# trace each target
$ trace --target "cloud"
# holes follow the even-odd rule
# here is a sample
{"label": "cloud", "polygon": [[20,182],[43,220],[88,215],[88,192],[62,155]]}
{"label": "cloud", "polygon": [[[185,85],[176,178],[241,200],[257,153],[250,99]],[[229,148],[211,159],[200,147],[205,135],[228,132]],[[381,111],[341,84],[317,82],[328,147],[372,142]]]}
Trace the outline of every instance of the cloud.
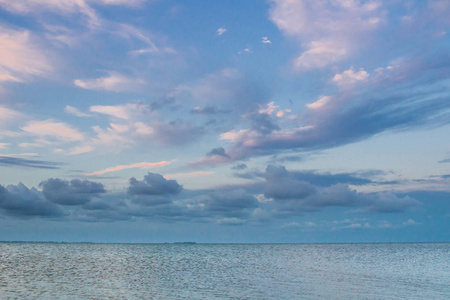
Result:
{"label": "cloud", "polygon": [[226,153],[224,148],[222,147],[218,147],[213,149],[207,153],[207,156],[221,156],[229,158],[229,157]]}
{"label": "cloud", "polygon": [[38,14],[45,11],[66,15],[79,13],[87,17],[89,21],[88,24],[91,26],[100,26],[101,21],[95,10],[88,4],[101,5],[113,5],[132,6],[136,6],[145,1],[146,0],[78,0],[74,1],[60,0],[17,0],[13,1],[5,0],[0,0],[0,6],[8,11],[21,14]]}
{"label": "cloud", "polygon": [[94,151],[94,148],[90,146],[77,146],[79,147],[75,147],[67,154],[74,155],[81,154],[90,152]]}
{"label": "cloud", "polygon": [[10,156],[6,156],[0,155],[0,166],[11,167],[15,167],[15,166],[32,168],[45,169],[59,169],[59,166],[63,165],[63,163],[54,162],[38,160],[34,160],[26,159],[18,157]]}
{"label": "cloud", "polygon": [[411,208],[416,207],[421,205],[420,202],[408,196],[401,198],[391,192],[380,192],[380,193],[369,195],[371,196],[370,203],[366,211],[378,213],[394,213],[403,212]]}
{"label": "cloud", "polygon": [[25,30],[21,31],[11,30],[0,26],[0,84],[2,81],[23,82],[33,76],[46,76],[54,69],[48,60],[46,53],[36,44],[38,44],[35,38],[30,32]]}
{"label": "cloud", "polygon": [[130,78],[126,76],[113,71],[108,72],[108,76],[95,79],[78,79],[74,80],[74,84],[79,87],[84,89],[95,90],[101,90],[117,92],[130,91],[136,90],[138,86],[145,82],[141,79],[136,79]]}
{"label": "cloud", "polygon": [[321,210],[330,207],[361,207],[356,212],[365,213],[403,213],[408,210],[421,205],[419,201],[408,196],[400,197],[392,193],[368,193],[370,194],[359,193],[349,188],[348,183],[356,182],[363,185],[364,180],[345,174],[338,174],[334,175],[326,174],[322,175],[310,172],[294,171],[289,171],[283,166],[275,166],[269,165],[266,170],[264,188],[264,196],[269,199],[273,199],[277,205],[277,212],[281,215],[288,215]]}
{"label": "cloud", "polygon": [[211,175],[215,173],[214,171],[194,171],[196,172],[182,173],[172,174],[168,174],[164,175],[164,178],[188,178],[202,176],[206,176]]}
{"label": "cloud", "polygon": [[449,104],[446,100],[450,90],[446,87],[445,82],[449,76],[444,70],[446,66],[450,66],[450,56],[443,54],[432,58],[418,57],[396,60],[389,67],[374,71],[363,89],[341,90],[332,95],[324,96],[318,100],[306,106],[291,122],[291,127],[274,130],[259,130],[255,126],[237,131],[231,130],[220,135],[220,139],[232,141],[231,148],[226,151],[233,160],[263,155],[275,154],[287,149],[299,151],[307,151],[330,148],[367,139],[376,134],[389,130],[403,130],[415,128],[447,124]]}
{"label": "cloud", "polygon": [[367,43],[367,35],[379,27],[382,16],[379,7],[379,3],[375,1],[369,1],[362,3],[358,1],[304,0],[293,1],[289,0],[272,0],[272,7],[270,13],[270,19],[285,34],[299,41],[305,50],[294,60],[294,67],[301,71],[316,68],[321,68],[342,60],[348,57]]}
{"label": "cloud", "polygon": [[26,132],[36,136],[53,138],[57,140],[65,142],[80,141],[84,139],[84,136],[81,132],[62,122],[56,122],[52,120],[46,120],[44,121],[32,121],[28,123],[24,126],[20,128]]}
{"label": "cloud", "polygon": [[145,113],[147,110],[147,104],[137,104],[129,103],[124,105],[106,106],[98,105],[89,107],[90,112],[98,113],[108,115],[119,119],[123,119],[127,120],[132,118],[137,115]]}
{"label": "cloud", "polygon": [[233,170],[243,170],[247,168],[247,165],[244,163],[240,164],[238,164],[232,167]]}
{"label": "cloud", "polygon": [[5,188],[0,185],[0,209],[4,211],[8,215],[21,218],[36,217],[60,217],[64,215],[64,212],[56,205],[45,200],[40,192],[34,188],[29,189],[21,183],[17,185],[10,185]]}
{"label": "cloud", "polygon": [[103,170],[85,174],[83,175],[88,176],[94,176],[103,175],[106,173],[118,171],[126,169],[136,168],[145,169],[161,166],[165,166],[170,164],[172,162],[168,161],[162,161],[160,162],[152,163],[144,162],[126,165],[121,165],[114,167],[108,168]]}
{"label": "cloud", "polygon": [[[0,106],[0,117],[1,115],[0,121],[0,125],[4,125],[7,123],[14,121],[18,119],[22,119],[26,117],[25,115],[15,110],[10,109],[5,107]],[[0,134],[1,136],[1,132]]]}
{"label": "cloud", "polygon": [[264,191],[264,196],[267,198],[271,198],[279,200],[288,199],[301,199],[311,195],[315,193],[316,191],[315,187],[308,182],[296,179],[284,168],[286,167],[278,166],[267,166],[265,177],[267,184]]}
{"label": "cloud", "polygon": [[102,184],[100,183],[85,180],[83,181],[76,179],[69,181],[62,180],[57,178],[55,179],[51,178],[47,180],[40,183],[39,186],[43,188],[42,192],[45,197],[51,202],[62,205],[81,205],[90,202],[92,198],[98,195],[106,192]]}
{"label": "cloud", "polygon": [[217,29],[216,33],[219,37],[220,36],[226,32],[227,30],[226,28],[222,27],[218,29]]}
{"label": "cloud", "polygon": [[197,114],[208,115],[213,115],[223,113],[225,114],[230,112],[231,111],[215,108],[217,107],[211,106],[207,106],[203,107],[196,107],[191,110],[191,113]]}
{"label": "cloud", "polygon": [[413,219],[408,219],[408,220],[402,223],[402,225],[407,226],[411,226],[420,225],[421,223],[416,221]]}
{"label": "cloud", "polygon": [[79,117],[91,117],[91,115],[81,112],[80,110],[74,107],[67,105],[66,106],[64,110],[66,113]]}
{"label": "cloud", "polygon": [[345,86],[352,85],[358,82],[359,81],[364,81],[368,79],[369,75],[367,72],[362,69],[358,70],[360,71],[355,72],[353,68],[351,68],[347,70],[340,74],[335,74],[335,75],[332,80],[336,85],[341,86]]}
{"label": "cloud", "polygon": [[203,201],[205,210],[210,211],[222,216],[229,218],[239,218],[248,217],[252,210],[258,207],[259,203],[256,198],[252,195],[248,193],[243,189],[236,189],[228,191],[218,191],[207,196],[207,198]]}
{"label": "cloud", "polygon": [[247,78],[244,74],[237,70],[232,68],[226,68],[214,73],[208,74],[199,80],[192,83],[178,86],[173,93],[173,97],[182,97],[188,99],[193,103],[197,104],[201,107],[206,106],[213,106],[215,109],[234,112],[240,114],[254,108],[255,104],[267,98],[267,94],[263,87]]}
{"label": "cloud", "polygon": [[267,38],[269,37],[262,37],[262,43],[267,44],[271,44],[271,41]]}
{"label": "cloud", "polygon": [[143,181],[139,181],[132,176],[129,181],[128,193],[132,195],[151,195],[149,196],[173,195],[178,194],[183,189],[182,186],[177,183],[176,180],[168,180],[159,174],[149,172],[146,176],[145,174]]}

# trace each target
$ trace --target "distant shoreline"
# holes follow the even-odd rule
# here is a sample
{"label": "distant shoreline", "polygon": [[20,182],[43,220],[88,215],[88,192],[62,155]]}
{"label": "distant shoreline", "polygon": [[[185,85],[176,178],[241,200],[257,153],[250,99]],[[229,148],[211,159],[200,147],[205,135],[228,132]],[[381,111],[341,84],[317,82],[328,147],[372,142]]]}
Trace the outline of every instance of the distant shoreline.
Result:
{"label": "distant shoreline", "polygon": [[297,242],[299,243],[291,242],[272,242],[260,242],[262,243],[254,242],[247,242],[249,243],[241,242],[93,242],[83,241],[79,242],[71,241],[0,241],[0,243],[22,243],[45,244],[102,244],[145,245],[296,245],[294,244],[303,245],[329,245],[362,244],[360,245],[367,244],[427,244],[438,243],[442,244],[446,243],[450,243],[450,241],[420,241],[386,242]]}

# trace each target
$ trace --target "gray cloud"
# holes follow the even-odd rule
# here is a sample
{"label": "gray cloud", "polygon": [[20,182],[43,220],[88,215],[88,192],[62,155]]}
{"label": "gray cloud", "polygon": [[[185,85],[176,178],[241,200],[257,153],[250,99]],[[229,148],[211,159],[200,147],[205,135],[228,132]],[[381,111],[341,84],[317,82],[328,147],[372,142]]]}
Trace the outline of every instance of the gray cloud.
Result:
{"label": "gray cloud", "polygon": [[247,165],[244,163],[240,164],[238,164],[233,166],[232,169],[235,170],[243,170],[247,168]]}
{"label": "gray cloud", "polygon": [[[266,180],[248,184],[232,185],[212,190],[186,190],[174,180],[168,180],[159,174],[149,173],[141,180],[131,178],[127,192],[107,193],[100,183],[76,180],[68,181],[51,178],[41,183],[42,193],[34,188],[29,189],[22,184],[16,186],[0,187],[0,211],[9,216],[22,217],[62,217],[65,221],[74,220],[89,222],[107,222],[133,220],[141,218],[163,222],[212,222],[224,225],[239,225],[249,223],[269,222],[276,219],[316,212],[335,207],[348,208],[347,213],[359,214],[404,213],[423,204],[411,196],[391,193],[359,193],[348,186],[354,182],[363,184],[360,179],[350,174],[321,174],[310,171],[289,171],[283,166],[275,166],[269,165],[264,173],[256,171],[251,172],[255,178]],[[378,172],[368,172],[368,176]]]}
{"label": "gray cloud", "polygon": [[264,191],[265,197],[273,199],[277,205],[277,211],[279,215],[296,214],[312,211],[317,211],[329,207],[339,206],[344,207],[360,207],[356,212],[373,213],[401,213],[420,205],[420,202],[407,196],[403,197],[399,197],[392,193],[372,193],[368,194],[360,193],[350,189],[348,185],[354,182],[361,184],[372,182],[370,181],[365,181],[347,174],[338,174],[334,175],[328,174],[322,175],[309,172],[291,171],[287,171],[284,166],[273,166],[269,165],[266,170],[265,178]]}
{"label": "gray cloud", "polygon": [[50,169],[58,169],[60,165],[63,165],[63,163],[38,160],[36,160],[26,159],[17,157],[7,156],[1,156],[0,154],[0,166],[8,166],[13,167],[11,166],[27,167],[31,168]]}
{"label": "gray cloud", "polygon": [[86,180],[82,181],[77,179],[71,180],[70,182],[64,180],[51,178],[47,180],[40,183],[39,186],[43,188],[43,193],[46,198],[51,202],[63,205],[79,205],[87,203],[94,197],[99,194],[105,193],[104,186],[100,183],[94,182]]}
{"label": "gray cloud", "polygon": [[145,174],[143,181],[138,181],[135,177],[130,178],[129,182],[128,193],[132,195],[149,195],[153,196],[172,195],[178,194],[183,189],[181,185],[178,184],[176,180],[168,180],[159,174],[149,172],[146,176]]}
{"label": "gray cloud", "polygon": [[29,189],[21,183],[16,186],[14,185],[10,185],[5,188],[0,185],[0,207],[7,215],[24,218],[25,217],[59,217],[64,215],[64,212],[56,205],[47,201],[37,189],[33,188]]}
{"label": "gray cloud", "polygon": [[229,114],[231,112],[228,110],[220,109],[216,107],[212,106],[206,106],[204,107],[196,107],[190,111],[190,112],[194,114],[207,115],[225,114]]}
{"label": "gray cloud", "polygon": [[250,210],[255,208],[259,206],[259,203],[255,197],[247,192],[243,189],[233,189],[235,190],[223,191],[217,192],[210,194],[204,202],[205,206],[205,210],[227,217],[239,217],[248,216]]}
{"label": "gray cloud", "polygon": [[210,151],[205,155],[210,156],[216,156],[214,155],[222,156],[228,158],[230,157],[226,154],[226,153],[224,148],[222,147],[217,147],[219,148],[215,148]]}
{"label": "gray cloud", "polygon": [[281,166],[268,166],[266,170],[266,186],[264,191],[264,195],[269,198],[272,198],[277,200],[290,199],[301,199],[311,195],[316,192],[316,188],[308,182],[294,178],[291,173],[288,172],[285,167]]}
{"label": "gray cloud", "polygon": [[158,141],[163,144],[170,145],[179,145],[189,143],[195,141],[199,137],[205,133],[205,129],[203,127],[197,126],[188,122],[180,120],[173,121],[161,123],[157,123],[153,125],[155,131],[153,137]]}
{"label": "gray cloud", "polygon": [[371,137],[376,134],[389,130],[404,130],[424,126],[448,124],[450,103],[448,99],[449,89],[442,83],[450,77],[447,71],[450,64],[450,55],[443,53],[439,53],[432,59],[421,57],[399,60],[383,70],[374,70],[370,82],[350,93],[346,91],[338,91],[335,95],[330,95],[327,101],[314,107],[307,107],[298,115],[296,128],[289,128],[276,131],[274,127],[260,128],[252,127],[252,134],[244,134],[234,139],[234,144],[228,152],[234,160],[253,156],[270,155],[286,150],[308,151],[331,148],[360,141]]}

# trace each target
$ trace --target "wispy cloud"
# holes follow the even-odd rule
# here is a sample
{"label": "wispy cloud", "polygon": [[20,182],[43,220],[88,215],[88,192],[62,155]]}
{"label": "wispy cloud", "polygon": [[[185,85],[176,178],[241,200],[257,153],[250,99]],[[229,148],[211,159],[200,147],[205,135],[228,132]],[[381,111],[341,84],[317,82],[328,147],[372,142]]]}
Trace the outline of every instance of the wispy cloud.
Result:
{"label": "wispy cloud", "polygon": [[26,125],[20,128],[26,132],[36,136],[53,138],[57,140],[65,142],[80,141],[84,139],[84,135],[78,130],[65,123],[61,122],[56,122],[52,120],[46,120],[44,121],[31,121]]}
{"label": "wispy cloud", "polygon": [[159,162],[153,163],[144,162],[127,165],[121,165],[114,167],[109,168],[99,171],[91,173],[83,174],[86,176],[95,176],[102,175],[106,173],[120,171],[122,170],[135,168],[146,169],[156,167],[165,166],[170,164],[174,161],[163,161]]}
{"label": "wispy cloud", "polygon": [[58,169],[63,163],[47,161],[39,160],[34,160],[11,156],[9,154],[8,156],[0,155],[0,166],[17,167],[39,168],[40,169]]}
{"label": "wispy cloud", "polygon": [[134,79],[113,71],[108,72],[108,76],[95,79],[78,79],[74,80],[74,84],[79,87],[84,89],[97,90],[101,90],[117,92],[121,92],[135,89],[139,85],[143,84],[145,82],[141,79]]}
{"label": "wispy cloud", "polygon": [[197,171],[195,172],[184,173],[168,174],[164,175],[165,178],[189,178],[193,177],[206,176],[211,175],[215,173],[214,171]]}
{"label": "wispy cloud", "polygon": [[66,113],[79,117],[90,117],[91,115],[81,112],[80,110],[74,107],[67,105],[66,106],[64,110]]}
{"label": "wispy cloud", "polygon": [[267,44],[272,44],[272,43],[269,39],[268,37],[262,37],[262,43]]}
{"label": "wispy cloud", "polygon": [[8,29],[0,26],[0,81],[10,81],[21,82],[26,80],[31,76],[43,76],[48,74],[53,70],[52,66],[44,52],[36,43],[31,32],[26,30],[20,31]]}
{"label": "wispy cloud", "polygon": [[360,48],[366,40],[361,38],[379,27],[382,16],[379,2],[369,1],[363,3],[356,1],[304,0],[295,1],[285,0],[272,0],[272,8],[269,16],[276,26],[287,35],[299,41],[306,49],[294,61],[294,67],[300,71],[316,68],[322,68],[330,64],[343,60]]}
{"label": "wispy cloud", "polygon": [[219,27],[221,28],[217,29],[216,33],[219,37],[220,36],[226,32],[227,32],[227,29],[223,27]]}

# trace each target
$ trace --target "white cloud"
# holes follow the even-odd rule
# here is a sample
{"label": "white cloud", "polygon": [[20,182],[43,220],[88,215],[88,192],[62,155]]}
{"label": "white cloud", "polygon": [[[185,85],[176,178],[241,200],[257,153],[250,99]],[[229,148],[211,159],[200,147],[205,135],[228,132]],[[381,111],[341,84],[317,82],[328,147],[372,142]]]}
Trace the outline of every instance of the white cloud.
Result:
{"label": "white cloud", "polygon": [[66,106],[64,110],[66,113],[79,117],[90,117],[90,115],[82,112],[78,109],[74,107],[67,105]]}
{"label": "white cloud", "polygon": [[219,37],[220,36],[226,32],[227,30],[226,28],[222,27],[218,29],[217,29],[216,33]]}
{"label": "white cloud", "polygon": [[0,0],[0,7],[15,13],[26,14],[32,13],[33,15],[43,11],[51,11],[55,13],[68,14],[80,13],[88,17],[90,25],[96,26],[100,24],[100,19],[93,8],[89,5],[90,3],[100,5],[113,5],[136,6],[145,1],[146,0],[12,0]]}
{"label": "white cloud", "polygon": [[130,78],[116,72],[111,71],[113,72],[109,72],[108,76],[95,79],[77,79],[73,81],[75,85],[81,88],[93,90],[101,90],[117,92],[125,91],[134,89],[139,85],[144,83],[144,81],[140,79],[136,79]]}
{"label": "white cloud", "polygon": [[408,219],[408,220],[402,223],[405,226],[409,226],[420,225],[421,223],[416,221],[413,219]]}
{"label": "white cloud", "polygon": [[65,123],[61,122],[56,122],[52,120],[47,120],[43,121],[33,121],[29,122],[26,126],[21,127],[22,130],[26,132],[37,136],[44,137],[48,137],[56,139],[65,142],[80,141],[84,139],[84,137],[82,133],[76,129],[73,128]]}
{"label": "white cloud", "polygon": [[95,149],[94,148],[90,146],[78,146],[80,147],[76,147],[69,152],[69,154],[73,155],[78,154],[86,153],[91,152]]}
{"label": "white cloud", "polygon": [[318,100],[313,103],[307,104],[306,106],[311,109],[317,109],[322,107],[329,103],[332,99],[332,96],[325,96],[318,99]]}
{"label": "white cloud", "polygon": [[271,44],[271,41],[267,38],[269,37],[262,37],[262,43],[267,44]]}
{"label": "white cloud", "polygon": [[341,86],[347,86],[352,85],[359,81],[364,81],[368,79],[369,75],[365,70],[361,69],[359,71],[355,72],[353,68],[351,68],[339,74],[335,74],[335,75],[332,80],[336,85]]}
{"label": "white cloud", "polygon": [[307,50],[294,60],[294,66],[298,71],[305,70],[315,68],[322,68],[328,65],[339,61],[346,57],[349,52],[348,45],[342,40],[335,40],[332,38],[328,39],[323,39],[315,41],[310,42]]}
{"label": "white cloud", "polygon": [[106,173],[120,171],[126,169],[138,168],[142,169],[146,169],[168,165],[172,163],[171,161],[160,161],[162,162],[151,163],[145,162],[137,163],[126,165],[121,165],[114,167],[109,168],[99,171],[91,173],[85,174],[85,176],[97,176],[102,175]]}
{"label": "white cloud", "polygon": [[7,122],[11,120],[16,120],[16,119],[24,117],[24,114],[21,113],[17,111],[4,107],[0,106],[0,124]]}
{"label": "white cloud", "polygon": [[369,32],[377,28],[381,22],[379,9],[380,5],[378,1],[368,1],[334,0],[272,0],[273,5],[270,14],[270,18],[281,31],[300,42],[305,51],[298,56],[294,63],[294,67],[299,71],[315,68],[322,68],[346,58],[357,50],[364,42]]}
{"label": "white cloud", "polygon": [[102,105],[92,106],[89,108],[90,112],[105,114],[116,118],[121,119],[129,120],[135,115],[141,114],[146,111],[148,105],[142,104],[132,104],[128,103],[130,104],[111,106],[100,106]]}
{"label": "white cloud", "polygon": [[52,68],[43,50],[40,49],[33,40],[33,38],[29,31],[16,31],[0,27],[0,81],[10,81],[21,82],[29,76],[43,76],[49,73],[52,69]]}
{"label": "white cloud", "polygon": [[282,117],[286,114],[291,112],[291,109],[289,109],[279,110],[279,106],[276,106],[273,101],[269,103],[268,103],[266,108],[262,108],[258,110],[258,113],[262,114],[266,114],[270,115],[274,114],[278,117]]}

